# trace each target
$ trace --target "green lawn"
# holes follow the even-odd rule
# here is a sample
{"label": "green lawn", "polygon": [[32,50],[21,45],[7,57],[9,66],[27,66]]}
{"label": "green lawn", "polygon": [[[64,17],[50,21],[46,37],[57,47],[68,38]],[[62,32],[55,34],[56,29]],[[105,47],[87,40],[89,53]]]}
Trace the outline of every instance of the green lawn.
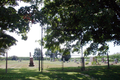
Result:
{"label": "green lawn", "polygon": [[80,68],[79,66],[78,68],[78,63],[75,67],[75,65],[70,67],[70,64],[72,65],[73,63],[65,63],[64,68],[62,71],[61,65],[61,61],[60,63],[58,62],[53,62],[45,61],[44,64],[44,69],[42,73],[38,71],[38,61],[34,61],[35,66],[33,67],[29,67],[28,64],[29,66],[29,61],[24,61],[20,62],[14,61],[8,61],[8,72],[6,75],[5,70],[5,61],[0,61],[0,80],[119,80],[120,78],[120,65],[111,65],[109,70],[108,68],[107,70],[107,66],[106,65],[102,66],[103,65],[99,66],[86,66],[86,67],[85,71],[81,71]]}

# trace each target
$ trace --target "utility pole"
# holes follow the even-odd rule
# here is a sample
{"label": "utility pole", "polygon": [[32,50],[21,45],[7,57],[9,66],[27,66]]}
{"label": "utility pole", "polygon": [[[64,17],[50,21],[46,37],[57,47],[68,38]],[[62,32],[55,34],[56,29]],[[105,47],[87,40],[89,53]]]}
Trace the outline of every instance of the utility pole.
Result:
{"label": "utility pole", "polygon": [[41,26],[41,73],[43,70],[43,55],[42,50],[43,38],[43,26]]}

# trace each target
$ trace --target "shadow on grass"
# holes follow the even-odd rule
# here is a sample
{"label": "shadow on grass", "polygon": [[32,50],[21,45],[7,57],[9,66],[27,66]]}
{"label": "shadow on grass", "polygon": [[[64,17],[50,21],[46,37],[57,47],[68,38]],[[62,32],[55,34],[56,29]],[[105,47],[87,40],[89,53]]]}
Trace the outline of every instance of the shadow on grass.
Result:
{"label": "shadow on grass", "polygon": [[80,72],[81,71],[81,67],[65,67],[63,68],[49,68],[45,70],[50,71],[54,72],[53,71],[67,72]]}
{"label": "shadow on grass", "polygon": [[64,68],[63,70],[60,68],[52,68],[46,70],[50,71],[54,71],[53,72],[55,71],[68,72],[76,72],[86,75],[90,75],[88,76],[92,77],[97,80],[119,80],[120,78],[120,65],[116,66],[117,65],[111,65],[109,70],[107,67],[108,66],[89,66],[85,68],[85,71],[81,71],[80,68],[81,67],[72,67]]}
{"label": "shadow on grass", "polygon": [[[90,67],[86,67],[85,70],[86,71],[80,71],[80,67],[70,67],[64,68],[62,71],[62,68],[50,68],[46,70],[45,69],[42,73],[38,71],[35,68],[34,70],[25,68],[13,69],[8,69],[8,73],[6,75],[5,70],[6,69],[0,69],[0,80],[91,80],[92,77],[94,77],[94,79],[92,79],[92,80],[96,79],[94,80],[119,80],[120,78],[120,66],[110,66],[110,69],[107,69],[107,66],[88,66]],[[86,74],[88,75],[90,76],[86,76]]]}
{"label": "shadow on grass", "polygon": [[36,70],[32,70],[24,68],[20,68],[22,69],[8,69],[8,73],[6,75],[5,70],[6,69],[0,69],[0,80],[90,80],[90,78],[88,77],[86,77],[82,75],[80,75],[80,73],[73,72],[69,73],[71,72],[68,73],[59,71],[53,72],[45,72],[47,71],[42,72],[42,73]]}
{"label": "shadow on grass", "polygon": [[87,74],[97,79],[98,80],[119,80],[120,78],[120,66],[117,66],[111,65],[109,70],[107,67],[108,66],[90,66],[86,68],[86,70],[81,73]]}

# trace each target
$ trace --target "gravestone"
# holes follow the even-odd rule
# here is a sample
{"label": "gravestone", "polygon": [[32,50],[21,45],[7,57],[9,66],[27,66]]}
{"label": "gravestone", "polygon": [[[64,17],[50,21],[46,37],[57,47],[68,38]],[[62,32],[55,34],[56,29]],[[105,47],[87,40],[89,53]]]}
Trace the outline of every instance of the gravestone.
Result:
{"label": "gravestone", "polygon": [[31,52],[30,55],[30,61],[29,66],[32,67],[34,66],[33,59],[33,57],[31,57]]}
{"label": "gravestone", "polygon": [[53,63],[55,60],[53,57],[52,59]]}
{"label": "gravestone", "polygon": [[61,62],[61,59],[58,60]]}
{"label": "gravestone", "polygon": [[65,62],[65,58],[63,58],[63,62]]}
{"label": "gravestone", "polygon": [[116,58],[115,57],[114,63],[117,64],[118,63],[118,59]]}
{"label": "gravestone", "polygon": [[94,61],[97,62],[97,58],[95,58]]}
{"label": "gravestone", "polygon": [[106,61],[103,62],[106,64],[108,63],[108,59],[106,57]]}
{"label": "gravestone", "polygon": [[89,64],[92,65],[92,62],[95,61],[96,61],[94,57],[90,57],[90,61]]}
{"label": "gravestone", "polygon": [[72,58],[71,61],[72,62],[73,62]]}
{"label": "gravestone", "polygon": [[104,62],[104,58],[102,58],[102,64]]}
{"label": "gravestone", "polygon": [[76,59],[74,59],[74,63],[76,63]]}
{"label": "gravestone", "polygon": [[80,58],[79,60],[79,64],[81,62]]}

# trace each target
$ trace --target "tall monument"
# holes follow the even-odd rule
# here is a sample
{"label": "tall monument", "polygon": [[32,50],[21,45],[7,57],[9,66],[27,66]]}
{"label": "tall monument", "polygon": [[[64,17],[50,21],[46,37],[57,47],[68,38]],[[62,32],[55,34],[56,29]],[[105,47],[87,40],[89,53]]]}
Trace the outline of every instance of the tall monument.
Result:
{"label": "tall monument", "polygon": [[31,57],[31,51],[30,54],[30,61],[29,66],[32,67],[34,66],[33,59],[33,57]]}

